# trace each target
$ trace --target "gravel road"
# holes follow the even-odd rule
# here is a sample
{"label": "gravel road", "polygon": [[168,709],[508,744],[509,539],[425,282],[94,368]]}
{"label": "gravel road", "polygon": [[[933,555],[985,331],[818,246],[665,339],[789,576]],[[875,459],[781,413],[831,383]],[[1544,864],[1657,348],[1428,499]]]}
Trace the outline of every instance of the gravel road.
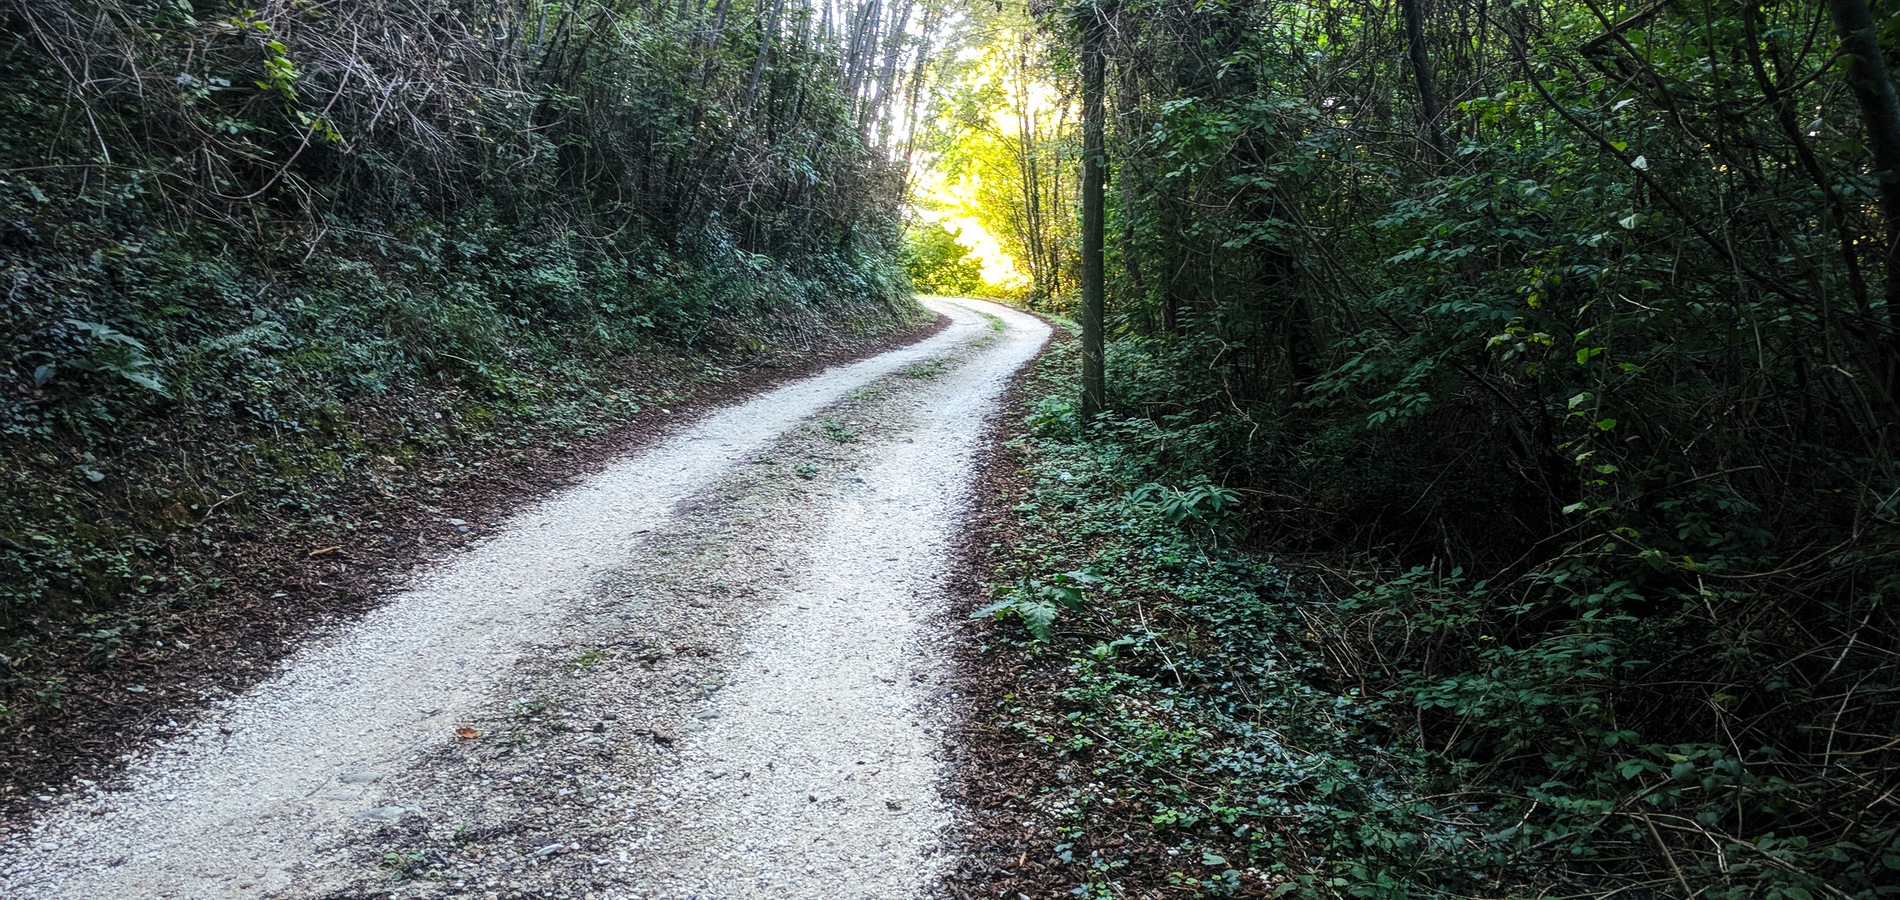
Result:
{"label": "gravel road", "polygon": [[216,708],[186,733],[132,759],[123,785],[73,787],[21,839],[0,844],[0,895],[11,898],[294,897],[894,898],[931,896],[956,813],[938,800],[947,693],[935,625],[950,544],[964,511],[982,426],[1012,374],[1040,348],[1048,328],[1006,307],[963,299],[926,301],[954,321],[934,338],[767,392],[691,425],[570,489],[518,511],[493,537],[417,576],[412,587],[360,622],[311,641],[274,678]]}

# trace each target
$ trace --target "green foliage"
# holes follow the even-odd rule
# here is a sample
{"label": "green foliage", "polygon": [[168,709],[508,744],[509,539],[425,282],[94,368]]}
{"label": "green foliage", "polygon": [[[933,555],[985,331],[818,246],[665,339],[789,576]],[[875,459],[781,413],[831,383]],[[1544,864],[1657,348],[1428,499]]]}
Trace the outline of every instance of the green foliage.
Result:
{"label": "green foliage", "polygon": [[987,293],[980,263],[971,257],[968,250],[956,241],[955,235],[938,222],[913,224],[907,231],[904,253],[904,267],[912,282],[920,291],[947,296],[981,296]]}
{"label": "green foliage", "polygon": [[[1848,102],[1827,5],[1413,4],[1363,11],[1290,0],[1195,5],[1144,0],[1110,6],[1113,122],[1111,411],[1081,431],[1066,403],[1045,402],[1030,418],[1055,447],[1087,437],[1059,464],[1093,469],[1052,485],[1042,507],[1075,510],[1061,531],[1109,541],[1127,557],[1153,545],[1189,548],[1215,562],[1246,547],[1317,556],[1335,603],[1301,607],[1292,643],[1315,649],[1306,683],[1364,714],[1332,725],[1379,741],[1331,752],[1321,731],[1296,743],[1383,779],[1350,798],[1289,814],[1303,827],[1336,815],[1363,835],[1307,845],[1315,888],[1373,896],[1493,896],[1520,889],[1569,895],[1880,896],[1894,879],[1875,860],[1895,845],[1893,817],[1874,813],[1900,785],[1900,669],[1892,595],[1900,538],[1891,435],[1900,422],[1891,210],[1883,211],[1871,143],[1881,135],[1878,110]],[[1144,604],[1194,623],[1192,598],[1213,576],[1146,559],[1161,576]],[[1154,727],[1169,755],[1198,753],[1197,730],[1239,734],[1239,725],[1199,718]],[[1185,512],[1197,484],[1238,491],[1224,526]],[[1239,641],[1204,644],[1200,624],[1169,655],[1244,659]],[[1204,703],[1247,703],[1263,689],[1236,679],[1199,695]],[[1106,568],[1117,591],[1142,581]],[[1874,19],[1892,22],[1893,3],[1873,3]]]}
{"label": "green foliage", "polygon": [[854,443],[859,439],[860,435],[858,431],[849,424],[830,419],[825,419],[820,423],[825,437],[836,443]]}
{"label": "green foliage", "polygon": [[972,618],[1016,618],[1038,640],[1047,641],[1053,638],[1053,625],[1062,609],[1080,610],[1087,604],[1083,587],[1100,580],[1084,571],[1052,574],[1046,578],[1025,577],[1002,599],[973,613]]}
{"label": "green foliage", "polygon": [[1138,486],[1129,493],[1125,501],[1128,507],[1147,517],[1157,518],[1183,531],[1198,526],[1216,530],[1229,523],[1238,501],[1238,494],[1231,489],[1203,483],[1187,488],[1173,488],[1153,481]]}
{"label": "green foliage", "polygon": [[[1078,826],[1066,858],[1080,894],[1125,880],[1173,883],[1187,896],[1496,897],[1533,882],[1577,894],[1648,878],[1693,884],[1709,897],[1889,896],[1900,833],[1889,819],[1851,816],[1846,828],[1829,819],[1879,767],[1872,759],[1835,757],[1835,773],[1802,766],[1787,724],[1761,714],[1818,701],[1812,683],[1786,677],[1768,601],[1743,588],[1683,585],[1670,562],[1633,578],[1576,555],[1518,581],[1425,566],[1298,585],[1256,550],[1214,540],[1237,495],[1205,483],[1186,490],[1161,487],[1181,475],[1173,448],[1204,421],[1145,429],[1110,420],[1079,432],[1066,408],[1074,394],[1072,344],[1038,364],[1024,449],[1033,489],[1016,511],[1026,533],[1000,575],[1012,588],[980,613],[1021,621],[1032,639],[1021,652],[1061,662],[1067,673],[1046,698],[1016,695],[1003,713],[1061,772],[1037,806],[1072,810]],[[1717,728],[1748,729],[1753,739],[1696,740],[1680,716],[1708,716]],[[1086,602],[1047,593],[1072,570],[1091,574]],[[1648,874],[1631,863],[1667,846],[1675,867]],[[1723,678],[1695,688],[1691,704],[1675,702],[1688,678]],[[1166,376],[1151,368],[1139,396],[1154,397]],[[1138,822],[1143,828],[1132,842],[1099,840]],[[1750,624],[1703,620],[1716,608]]]}
{"label": "green foliage", "polygon": [[1072,170],[1080,163],[1080,139],[1066,84],[1064,48],[1038,39],[1034,17],[1046,11],[1033,4],[974,4],[965,15],[985,41],[947,66],[947,87],[935,98],[929,127],[921,136],[931,174],[929,192],[913,200],[979,226],[1008,257],[1014,271],[1009,283],[995,288],[1040,310],[1060,310],[1073,302],[1079,262],[1075,210],[1078,181]]}
{"label": "green foliage", "polygon": [[[836,40],[754,4],[723,5],[719,22],[658,7],[553,6],[515,2],[291,4],[253,10],[155,0],[60,0],[0,10],[13,44],[0,58],[0,297],[0,684],[15,716],[39,714],[61,702],[49,655],[81,646],[89,666],[111,667],[178,612],[217,600],[225,542],[273,539],[336,519],[328,498],[356,490],[432,492],[415,470],[508,452],[550,428],[598,432],[708,372],[708,352],[750,353],[784,337],[905,319],[892,168],[872,153]],[[657,356],[679,361],[654,375]]]}

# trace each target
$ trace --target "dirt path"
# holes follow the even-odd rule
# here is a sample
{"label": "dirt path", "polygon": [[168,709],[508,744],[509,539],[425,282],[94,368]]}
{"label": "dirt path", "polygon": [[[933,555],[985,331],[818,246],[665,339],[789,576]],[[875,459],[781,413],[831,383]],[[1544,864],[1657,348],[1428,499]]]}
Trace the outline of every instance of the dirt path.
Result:
{"label": "dirt path", "polygon": [[960,519],[982,423],[1012,373],[1037,351],[1048,330],[1033,318],[977,301],[931,301],[955,321],[935,338],[774,390],[710,418],[517,515],[498,535],[428,574],[373,615],[296,653],[281,674],[208,716],[199,728],[136,759],[122,788],[75,790],[45,816],[31,840],[0,848],[0,896],[23,897],[497,896],[894,898],[929,894],[950,812],[937,802],[942,691],[931,623],[948,545]]}

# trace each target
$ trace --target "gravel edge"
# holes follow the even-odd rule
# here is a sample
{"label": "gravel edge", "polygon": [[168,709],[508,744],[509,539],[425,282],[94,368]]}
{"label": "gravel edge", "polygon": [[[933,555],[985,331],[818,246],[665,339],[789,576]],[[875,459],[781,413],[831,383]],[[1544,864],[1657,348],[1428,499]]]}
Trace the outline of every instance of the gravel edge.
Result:
{"label": "gravel edge", "polygon": [[[656,404],[610,432],[588,437],[549,432],[529,452],[482,468],[481,474],[446,483],[442,497],[359,495],[341,498],[331,515],[339,522],[377,519],[389,526],[373,534],[290,534],[229,545],[229,551],[247,560],[222,586],[218,602],[191,613],[169,648],[121,660],[110,669],[93,670],[80,660],[70,662],[66,696],[59,710],[18,720],[0,729],[0,843],[27,833],[63,785],[117,784],[127,759],[152,743],[190,728],[217,700],[241,693],[276,671],[281,661],[313,637],[361,619],[403,588],[409,576],[478,539],[501,512],[534,501],[598,471],[612,461],[688,427],[707,413],[769,388],[926,339],[949,326],[947,316],[923,326],[901,326],[868,336],[838,334],[830,346],[784,347],[729,367],[736,377],[697,383],[667,407]],[[395,541],[371,544],[384,535]]]}

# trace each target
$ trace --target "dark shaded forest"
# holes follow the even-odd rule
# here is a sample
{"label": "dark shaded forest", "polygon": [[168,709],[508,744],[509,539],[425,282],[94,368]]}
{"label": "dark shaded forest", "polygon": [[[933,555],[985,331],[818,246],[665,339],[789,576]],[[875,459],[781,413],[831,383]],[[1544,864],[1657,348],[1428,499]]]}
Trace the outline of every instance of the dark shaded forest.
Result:
{"label": "dark shaded forest", "polygon": [[[1899,489],[1894,462],[1900,379],[1900,130],[1893,80],[1900,9],[1883,2],[1156,2],[1125,0],[1037,8],[1042,75],[1073,112],[1044,142],[1085,161],[1101,123],[1107,395],[1092,418],[1088,388],[1057,378],[1027,415],[1025,528],[1039,537],[1007,563],[996,614],[1025,623],[1036,670],[1003,699],[1072,786],[1054,792],[1077,809],[1059,869],[1107,897],[1122,883],[1171,884],[1183,895],[1840,897],[1900,891]],[[1060,276],[1024,286],[1027,303],[1081,318],[1082,344],[1058,371],[1089,370],[1090,184],[1085,173],[1059,200],[1082,230]],[[980,141],[986,124],[971,115],[944,125],[946,141]],[[1147,836],[1133,849],[1109,822]]]}

